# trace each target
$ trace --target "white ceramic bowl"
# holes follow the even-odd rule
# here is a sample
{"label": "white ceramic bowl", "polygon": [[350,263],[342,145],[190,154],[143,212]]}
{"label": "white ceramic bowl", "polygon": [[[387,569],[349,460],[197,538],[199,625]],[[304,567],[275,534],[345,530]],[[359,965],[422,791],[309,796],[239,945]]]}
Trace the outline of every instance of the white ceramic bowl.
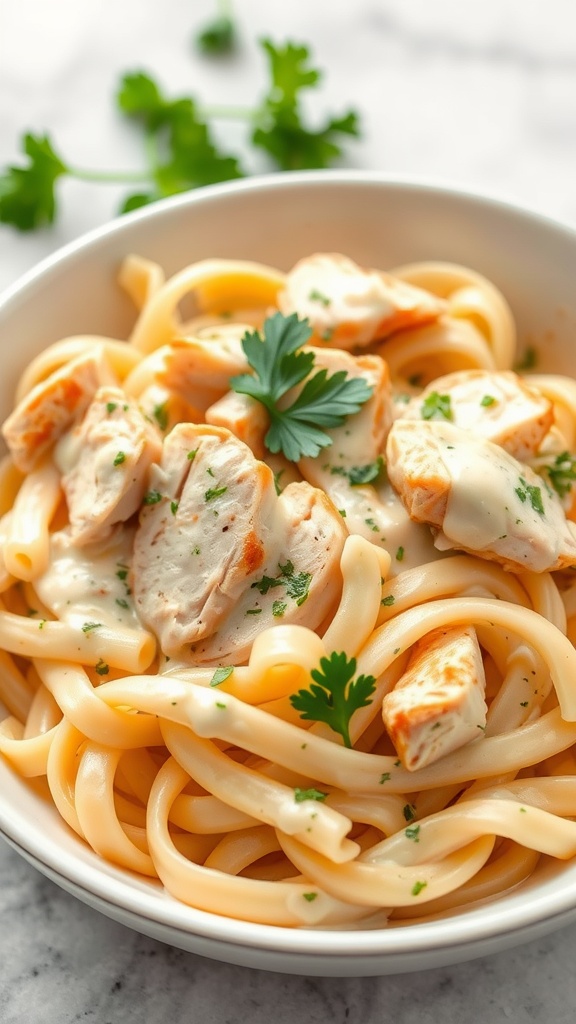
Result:
{"label": "white ceramic bowl", "polygon": [[[254,259],[287,269],[301,256],[317,250],[343,252],[365,264],[384,268],[415,260],[446,260],[465,264],[488,276],[505,294],[516,318],[521,345],[536,344],[544,356],[538,368],[553,368],[576,375],[576,234],[558,224],[509,205],[462,191],[361,173],[315,172],[262,178],[202,190],[166,201],[119,219],[55,254],[6,293],[0,302],[0,417],[7,415],[16,378],[29,359],[44,346],[66,335],[85,333],[125,336],[134,314],[114,283],[122,256],[133,251],[158,261],[171,273],[191,262],[209,256]],[[160,886],[106,864],[82,844],[30,787],[0,762],[0,829],[15,848],[61,886],[116,920],[178,947],[228,962],[286,972],[316,975],[381,975],[446,965],[493,952],[540,936],[576,919],[576,864],[545,867],[521,888],[489,904],[430,923],[374,931],[293,930],[249,924],[196,911],[167,897]]]}

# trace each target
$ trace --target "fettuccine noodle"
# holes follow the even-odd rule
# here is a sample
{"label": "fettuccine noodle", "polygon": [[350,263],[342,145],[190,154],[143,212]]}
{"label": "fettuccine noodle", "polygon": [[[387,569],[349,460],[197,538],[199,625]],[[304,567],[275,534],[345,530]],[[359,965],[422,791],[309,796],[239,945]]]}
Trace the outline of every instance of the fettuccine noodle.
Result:
{"label": "fettuccine noodle", "polygon": [[[495,285],[468,268],[431,262],[368,274],[337,256],[307,258],[289,273],[255,263],[207,259],[167,279],[155,263],[130,255],[120,269],[120,283],[138,310],[128,341],[89,335],[62,339],[35,358],[22,374],[4,431],[9,450],[0,467],[0,697],[7,715],[0,724],[0,752],[19,775],[43,782],[62,820],[101,857],[128,871],[159,880],[175,899],[212,913],[283,927],[400,927],[495,897],[524,882],[547,857],[566,861],[576,856],[576,518],[572,490],[576,436],[576,385],[565,377],[513,371],[518,352],[513,317]],[[321,453],[292,460],[267,448],[268,413],[229,382],[251,371],[241,339],[277,311],[309,319],[317,368],[367,379],[372,397],[333,431]],[[313,687],[320,667],[336,654],[373,685],[348,718],[349,737],[320,716],[304,716],[294,696]],[[494,458],[501,484],[479,475],[471,494],[471,474]],[[238,486],[237,506],[217,503]],[[519,467],[508,497],[503,483]],[[484,410],[493,432],[482,438]],[[492,537],[491,519],[507,524]],[[185,489],[204,473],[193,495]]]}

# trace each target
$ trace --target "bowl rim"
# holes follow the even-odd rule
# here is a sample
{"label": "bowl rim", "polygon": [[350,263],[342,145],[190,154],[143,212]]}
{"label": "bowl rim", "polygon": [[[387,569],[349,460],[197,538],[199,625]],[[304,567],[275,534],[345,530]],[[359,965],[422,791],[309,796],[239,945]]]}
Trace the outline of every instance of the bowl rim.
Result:
{"label": "bowl rim", "polygon": [[111,218],[63,244],[44,257],[0,291],[0,314],[27,288],[83,251],[105,243],[109,238],[128,232],[133,225],[159,220],[172,211],[232,195],[265,191],[280,191],[288,187],[319,187],[329,184],[351,187],[398,190],[447,198],[454,197],[472,205],[487,206],[559,233],[574,241],[576,237],[576,229],[561,219],[531,208],[509,196],[466,186],[460,182],[441,177],[436,179],[374,170],[344,169],[321,169],[271,172],[200,187],[162,198],[150,204]]}

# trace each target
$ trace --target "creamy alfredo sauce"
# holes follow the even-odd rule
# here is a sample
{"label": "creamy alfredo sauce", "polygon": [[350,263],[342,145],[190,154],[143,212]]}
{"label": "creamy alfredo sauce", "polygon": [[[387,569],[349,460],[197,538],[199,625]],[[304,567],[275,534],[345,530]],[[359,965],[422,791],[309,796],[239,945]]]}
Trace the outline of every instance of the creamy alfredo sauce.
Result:
{"label": "creamy alfredo sauce", "polygon": [[479,552],[490,550],[504,558],[513,559],[520,565],[529,559],[533,571],[546,571],[556,560],[566,534],[567,525],[560,501],[541,479],[497,445],[458,431],[445,429],[438,437],[440,457],[452,479],[442,531],[436,542],[439,547],[459,546]]}
{"label": "creamy alfredo sauce", "polygon": [[107,541],[87,547],[80,547],[73,544],[68,530],[64,529],[53,534],[51,540],[51,555],[48,569],[35,582],[37,593],[44,605],[59,619],[72,625],[81,626],[94,622],[113,627],[123,626],[131,629],[140,625],[134,610],[129,580],[129,571],[135,531],[128,528],[115,531]]}

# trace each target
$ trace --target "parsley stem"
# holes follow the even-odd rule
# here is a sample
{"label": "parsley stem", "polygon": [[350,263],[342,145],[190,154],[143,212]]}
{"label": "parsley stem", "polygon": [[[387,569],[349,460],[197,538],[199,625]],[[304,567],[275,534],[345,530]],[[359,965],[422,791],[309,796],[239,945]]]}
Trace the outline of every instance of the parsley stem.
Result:
{"label": "parsley stem", "polygon": [[150,183],[151,177],[149,172],[100,171],[82,168],[72,167],[67,167],[68,174],[78,180],[89,182],[96,182],[104,184],[119,184]]}

